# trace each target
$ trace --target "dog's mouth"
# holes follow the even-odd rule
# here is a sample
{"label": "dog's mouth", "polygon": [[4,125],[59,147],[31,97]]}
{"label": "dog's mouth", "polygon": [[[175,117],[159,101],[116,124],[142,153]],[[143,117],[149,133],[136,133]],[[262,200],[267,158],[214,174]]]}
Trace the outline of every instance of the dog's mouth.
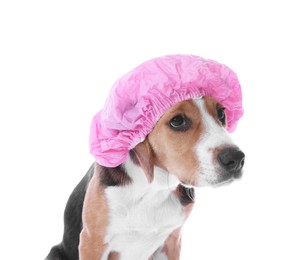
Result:
{"label": "dog's mouth", "polygon": [[232,177],[231,179],[229,179],[225,181],[216,183],[211,185],[211,187],[215,187],[214,188],[226,186],[231,184],[234,180]]}
{"label": "dog's mouth", "polygon": [[243,171],[241,170],[233,173],[233,178],[236,179],[240,179],[242,177]]}
{"label": "dog's mouth", "polygon": [[236,171],[236,172],[224,174],[221,174],[219,178],[213,183],[211,183],[211,186],[216,187],[225,186],[231,183],[236,180],[241,179],[242,175],[242,171]]}
{"label": "dog's mouth", "polygon": [[217,169],[212,172],[208,172],[208,174],[201,173],[200,175],[200,179],[199,180],[195,186],[200,187],[209,186],[214,187],[218,187],[225,186],[231,183],[236,180],[241,179],[242,175],[242,171],[228,172],[224,171],[220,169]]}

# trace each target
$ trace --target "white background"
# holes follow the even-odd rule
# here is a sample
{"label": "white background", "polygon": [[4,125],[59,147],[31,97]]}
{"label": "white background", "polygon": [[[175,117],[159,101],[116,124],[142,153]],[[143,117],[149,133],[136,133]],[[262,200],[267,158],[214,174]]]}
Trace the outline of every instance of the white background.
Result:
{"label": "white background", "polygon": [[68,195],[85,173],[93,161],[88,149],[89,128],[92,116],[102,107],[109,89],[115,80],[145,60],[162,55],[179,53],[200,55],[226,64],[236,71],[243,89],[245,113],[233,137],[246,154],[245,174],[242,180],[226,187],[216,189],[206,188],[198,190],[195,210],[184,227],[182,259],[234,260],[279,259],[304,260],[304,226],[303,115],[304,25],[303,4],[301,0],[253,1],[221,0],[197,1],[154,1],[7,1],[0,2],[0,170],[1,241],[0,259],[43,259],[52,245],[60,242],[63,226],[62,215]]}

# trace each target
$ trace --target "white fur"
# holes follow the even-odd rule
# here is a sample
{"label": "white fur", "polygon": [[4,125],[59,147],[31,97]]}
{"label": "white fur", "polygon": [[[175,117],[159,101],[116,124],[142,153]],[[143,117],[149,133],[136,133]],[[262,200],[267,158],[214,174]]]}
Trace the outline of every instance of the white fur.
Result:
{"label": "white fur", "polygon": [[204,133],[201,137],[196,147],[196,153],[200,163],[200,176],[198,181],[197,186],[207,186],[220,184],[219,175],[222,169],[217,161],[213,157],[213,152],[215,148],[223,146],[234,146],[233,142],[231,138],[228,134],[225,128],[220,125],[207,111],[204,99],[194,99],[194,100],[199,108],[202,116],[202,121],[204,125]]}
{"label": "white fur", "polygon": [[[110,211],[110,221],[105,240],[105,242],[109,244],[108,248],[108,252],[114,251],[120,254],[122,260],[148,259],[159,247],[161,247],[165,240],[172,232],[183,224],[185,220],[185,214],[179,201],[172,193],[176,188],[179,183],[178,179],[174,176],[165,172],[159,168],[155,168],[153,182],[149,184],[143,170],[129,159],[125,164],[126,171],[133,180],[133,184],[122,187],[108,187],[106,190],[106,196],[109,201]],[[102,259],[104,260],[108,257],[106,253]],[[164,259],[160,253],[160,259]]]}
{"label": "white fur", "polygon": [[160,251],[162,251],[161,248],[153,255],[153,260],[169,260],[166,254],[162,252]]}

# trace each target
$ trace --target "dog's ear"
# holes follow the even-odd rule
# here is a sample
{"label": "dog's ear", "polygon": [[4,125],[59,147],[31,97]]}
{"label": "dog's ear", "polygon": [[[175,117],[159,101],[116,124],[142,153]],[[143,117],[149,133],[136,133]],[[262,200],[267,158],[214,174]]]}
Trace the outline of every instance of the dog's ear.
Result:
{"label": "dog's ear", "polygon": [[133,156],[132,156],[135,163],[139,164],[145,173],[149,183],[153,182],[154,174],[154,158],[152,149],[148,141],[146,140],[137,145],[132,151],[133,151]]}

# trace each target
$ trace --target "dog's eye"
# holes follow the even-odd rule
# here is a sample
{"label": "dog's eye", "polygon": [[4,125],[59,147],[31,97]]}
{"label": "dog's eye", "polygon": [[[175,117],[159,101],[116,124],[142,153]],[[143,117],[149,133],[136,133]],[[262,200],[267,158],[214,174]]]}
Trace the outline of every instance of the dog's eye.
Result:
{"label": "dog's eye", "polygon": [[217,109],[217,116],[220,121],[222,124],[223,125],[225,125],[226,121],[225,110],[225,108],[221,107]]}
{"label": "dog's eye", "polygon": [[170,120],[169,124],[171,129],[178,131],[185,131],[189,129],[191,125],[191,121],[186,116],[182,115],[177,115]]}

